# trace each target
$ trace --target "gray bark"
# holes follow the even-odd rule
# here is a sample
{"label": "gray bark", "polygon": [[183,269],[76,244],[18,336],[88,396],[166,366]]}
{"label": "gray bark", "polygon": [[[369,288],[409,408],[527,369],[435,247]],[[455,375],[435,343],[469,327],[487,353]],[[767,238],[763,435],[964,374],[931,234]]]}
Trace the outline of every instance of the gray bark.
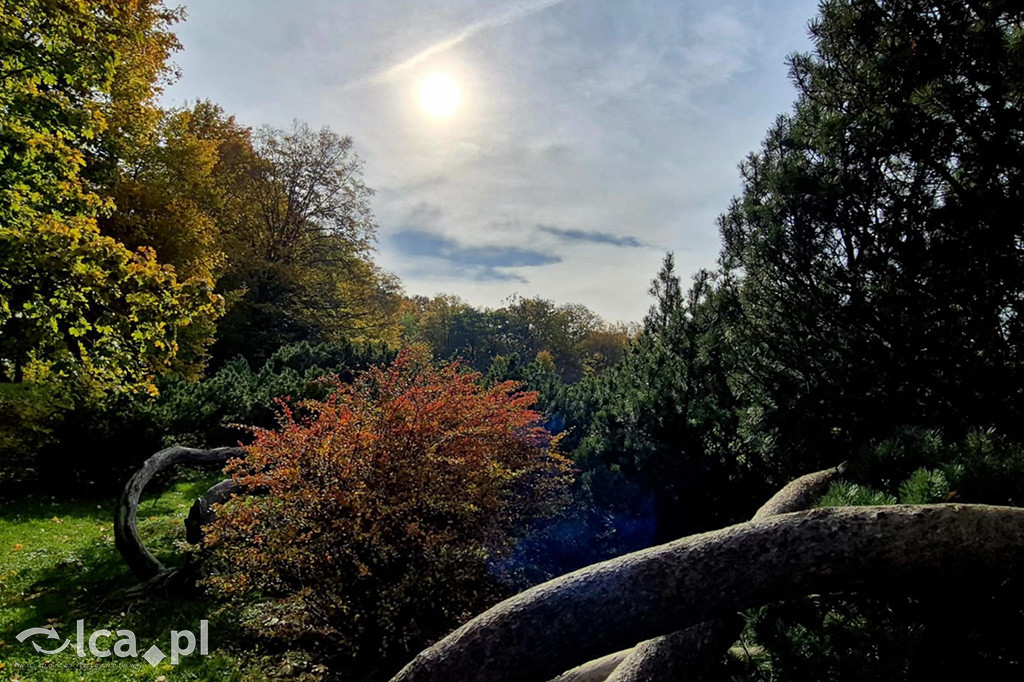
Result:
{"label": "gray bark", "polygon": [[815,504],[846,469],[845,464],[802,476],[792,481],[785,486],[757,510],[751,520],[759,520],[777,515],[806,510]]}
{"label": "gray bark", "polygon": [[586,663],[560,675],[550,682],[603,682],[631,653],[635,649],[626,649]]}
{"label": "gray bark", "polygon": [[233,479],[229,478],[219,482],[213,486],[200,498],[196,500],[190,509],[185,521],[186,539],[190,544],[199,544],[203,538],[203,528],[211,522],[215,516],[213,505],[226,502],[235,494],[239,492],[240,487]]}
{"label": "gray bark", "polygon": [[1024,509],[981,505],[913,505],[819,509],[780,515],[686,538],[590,566],[527,590],[480,615],[419,655],[394,678],[395,682],[449,681],[544,681],[581,663],[655,637],[759,605],[819,593],[851,591],[890,593],[915,589],[954,589],[965,582],[992,584],[1024,568]]}
{"label": "gray bark", "polygon": [[[745,622],[739,614],[732,614],[715,621],[705,622],[669,635],[640,643],[607,677],[607,682],[653,682],[659,680],[700,680],[721,663],[729,646],[739,638]],[[802,476],[790,482],[758,509],[752,519],[756,521],[781,514],[805,510],[814,505],[845,469],[844,465]]]}
{"label": "gray bark", "polygon": [[137,531],[137,511],[143,489],[154,476],[170,468],[184,464],[225,464],[229,459],[244,456],[244,450],[236,447],[228,447],[204,450],[174,446],[152,455],[126,484],[115,513],[114,525],[116,546],[135,576],[142,581],[150,581],[167,572],[166,568],[144,545]]}

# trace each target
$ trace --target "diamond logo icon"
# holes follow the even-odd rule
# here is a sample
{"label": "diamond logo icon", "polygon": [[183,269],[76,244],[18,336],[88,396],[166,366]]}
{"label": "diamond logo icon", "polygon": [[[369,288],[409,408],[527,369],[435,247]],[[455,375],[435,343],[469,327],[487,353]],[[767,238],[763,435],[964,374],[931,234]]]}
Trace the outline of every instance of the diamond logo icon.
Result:
{"label": "diamond logo icon", "polygon": [[152,645],[143,655],[143,657],[152,667],[156,667],[160,662],[166,658],[166,656],[156,645]]}

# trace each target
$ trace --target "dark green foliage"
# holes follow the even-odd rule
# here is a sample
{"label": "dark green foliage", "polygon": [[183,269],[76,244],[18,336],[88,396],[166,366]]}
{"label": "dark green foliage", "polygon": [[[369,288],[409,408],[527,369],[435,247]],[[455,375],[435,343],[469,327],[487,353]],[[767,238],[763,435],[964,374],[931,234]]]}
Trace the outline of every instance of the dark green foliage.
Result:
{"label": "dark green foliage", "polygon": [[[1020,584],[966,585],[957,594],[928,592],[926,586],[893,586],[897,595],[909,588],[911,596],[819,596],[750,611],[745,642],[761,651],[760,658],[747,661],[740,679],[850,680],[1014,679],[1024,661],[1018,635],[1024,622]],[[843,481],[834,484],[818,505],[927,504],[955,501],[1010,505],[1024,493],[1024,450],[990,431],[974,432],[958,443],[947,443],[934,431],[911,430],[871,448],[851,467],[850,476],[858,482]],[[893,473],[914,466],[919,467],[902,476]]]}
{"label": "dark green foliage", "polygon": [[722,307],[713,278],[709,273],[699,273],[690,290],[683,294],[670,254],[652,287],[656,302],[647,317],[640,337],[630,346],[623,360],[586,388],[592,392],[590,409],[580,404],[577,409],[594,415],[577,454],[577,462],[591,483],[597,505],[614,509],[624,501],[619,496],[653,506],[657,528],[656,539],[663,541],[683,534],[725,525],[748,514],[752,497],[745,483],[746,467],[738,457],[734,446],[736,399],[729,384]]}
{"label": "dark green foliage", "polygon": [[394,355],[383,346],[359,345],[344,342],[331,344],[300,343],[282,347],[256,371],[243,358],[235,358],[206,379],[196,383],[173,378],[163,386],[159,399],[140,408],[160,433],[164,445],[179,444],[200,447],[217,447],[248,439],[246,426],[270,427],[275,424],[276,399],[285,398],[297,401],[307,398],[324,399],[331,391],[334,381],[349,382],[357,371],[390,361]]}
{"label": "dark green foliage", "polygon": [[59,428],[69,401],[52,386],[27,384],[0,384],[0,498],[7,492],[34,480],[40,473],[36,453],[54,444],[54,432]]}
{"label": "dark green foliage", "polygon": [[[7,431],[0,443],[0,463],[7,469],[18,463],[19,480],[31,482],[36,490],[73,491],[87,485],[116,491],[148,456],[171,443],[205,448],[232,445],[249,438],[247,426],[273,426],[277,399],[325,398],[336,381],[350,382],[354,373],[369,366],[390,362],[394,354],[383,346],[342,343],[316,345],[301,343],[281,348],[257,371],[240,358],[230,362],[206,379],[195,382],[172,376],[161,382],[159,396],[151,400],[126,395],[97,404],[92,402],[63,407],[64,414],[55,414],[53,404],[60,397],[38,391],[31,401],[9,402],[0,396],[0,417],[19,422],[17,430]],[[14,494],[28,489],[10,487],[4,494]]]}
{"label": "dark green foliage", "polygon": [[1019,587],[1001,586],[980,593],[967,586],[960,594],[921,594],[912,598],[884,598],[820,596],[754,610],[748,614],[748,630],[743,640],[752,658],[733,662],[733,680],[811,682],[925,681],[962,679],[1017,680],[1023,659],[1018,635],[1024,625]]}
{"label": "dark green foliage", "polygon": [[563,433],[566,427],[564,411],[565,392],[571,389],[571,384],[564,383],[557,370],[550,354],[543,351],[536,359],[528,363],[522,363],[518,354],[507,356],[496,356],[491,362],[490,367],[483,380],[489,385],[511,380],[521,383],[526,390],[538,392],[537,408],[546,418],[545,428],[555,434]]}
{"label": "dark green foliage", "polygon": [[589,374],[576,383],[564,383],[550,354],[542,351],[532,363],[522,363],[518,354],[494,357],[484,381],[489,385],[509,380],[520,382],[526,390],[533,391],[538,395],[537,408],[544,416],[544,427],[559,437],[561,450],[574,453],[574,465],[579,472],[571,491],[573,503],[557,516],[531,529],[512,555],[502,562],[501,572],[516,576],[523,586],[535,584],[581,567],[650,546],[654,539],[656,525],[651,491],[623,474],[617,465],[607,465],[600,457],[586,454],[579,449],[598,408],[599,390],[608,382],[598,374]]}
{"label": "dark green foliage", "polygon": [[825,507],[836,506],[854,506],[896,504],[898,500],[896,497],[881,491],[854,483],[843,481],[833,484],[819,502],[819,506]]}
{"label": "dark green foliage", "polygon": [[811,26],[815,53],[791,58],[791,75],[800,92],[793,113],[778,118],[762,146],[741,165],[744,191],[722,218],[724,287],[739,309],[731,340],[741,361],[734,381],[746,404],[743,428],[770,444],[768,462],[784,478],[831,463],[909,423],[962,435],[969,428],[991,425],[1020,438],[1022,368],[1020,309],[1024,288],[1020,246],[1024,231],[1024,55],[1021,24],[1024,12],[1018,3],[831,0]]}
{"label": "dark green foliage", "polygon": [[957,442],[948,442],[937,430],[903,429],[895,436],[865,449],[850,462],[846,477],[858,484],[873,487],[908,504],[952,501],[1017,506],[1024,497],[1024,450],[1019,443],[990,429],[972,431]]}

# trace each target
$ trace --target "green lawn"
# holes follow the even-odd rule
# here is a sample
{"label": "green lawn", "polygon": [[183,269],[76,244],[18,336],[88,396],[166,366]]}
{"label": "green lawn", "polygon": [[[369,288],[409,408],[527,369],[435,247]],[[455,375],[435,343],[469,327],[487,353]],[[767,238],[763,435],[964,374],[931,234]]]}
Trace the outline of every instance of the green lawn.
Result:
{"label": "green lawn", "polygon": [[[114,501],[57,501],[42,498],[0,504],[0,681],[60,680],[256,680],[276,676],[294,678],[299,669],[289,666],[287,656],[264,657],[232,641],[226,620],[210,614],[214,607],[200,599],[152,597],[129,599],[118,592],[136,583],[115,548],[112,524]],[[176,542],[184,541],[183,517],[192,503],[213,481],[193,476],[192,480],[177,483],[157,497],[144,500],[139,511],[139,528],[148,545],[164,562],[174,562]],[[76,620],[83,619],[86,639],[94,630],[131,630],[137,638],[138,658],[96,657],[87,651],[82,658],[75,651]],[[198,639],[201,619],[209,618],[209,654],[183,657],[175,667],[167,659],[154,667],[140,657],[153,644],[169,655],[171,630],[191,630]],[[48,639],[38,635],[20,643],[15,636],[27,628],[52,626],[57,630],[60,639]],[[72,641],[61,653],[52,656],[39,653],[31,646],[34,641],[49,651],[58,648],[66,638]],[[101,648],[111,649],[119,637],[99,641]]]}

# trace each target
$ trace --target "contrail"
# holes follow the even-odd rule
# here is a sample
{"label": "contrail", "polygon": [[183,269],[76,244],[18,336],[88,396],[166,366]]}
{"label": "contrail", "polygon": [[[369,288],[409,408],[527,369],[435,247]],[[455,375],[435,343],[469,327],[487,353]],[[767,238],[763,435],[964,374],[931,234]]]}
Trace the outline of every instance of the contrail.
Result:
{"label": "contrail", "polygon": [[362,87],[387,83],[434,55],[447,51],[482,31],[504,26],[563,2],[566,0],[533,0],[515,4],[469,25],[451,36],[432,45],[410,57],[386,69],[343,86],[341,90],[349,90]]}

